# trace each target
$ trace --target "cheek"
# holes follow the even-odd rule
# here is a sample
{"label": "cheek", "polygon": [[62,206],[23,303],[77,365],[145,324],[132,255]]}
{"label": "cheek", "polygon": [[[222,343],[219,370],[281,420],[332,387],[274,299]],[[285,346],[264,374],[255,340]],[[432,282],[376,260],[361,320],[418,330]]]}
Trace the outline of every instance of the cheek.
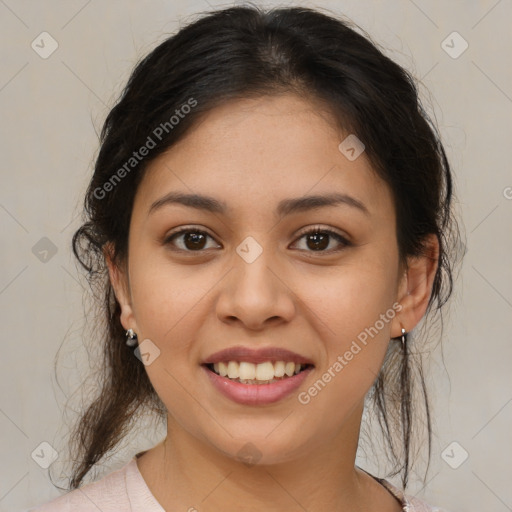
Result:
{"label": "cheek", "polygon": [[[352,264],[340,267],[326,276],[318,276],[310,280],[304,280],[303,274],[298,279],[296,289],[302,301],[308,306],[318,319],[317,323],[323,323],[326,332],[332,340],[345,341],[349,338],[355,337],[366,328],[371,326],[393,305],[396,295],[396,274],[392,270],[392,265],[379,265],[375,262],[368,263],[362,261],[357,264]],[[383,327],[379,325],[386,335],[389,330],[389,322]]]}
{"label": "cheek", "polygon": [[[183,420],[188,423],[187,418],[201,417],[204,411],[191,397],[190,390],[197,377],[196,371],[201,371],[197,365],[199,357],[197,340],[199,330],[206,321],[206,304],[208,293],[218,279],[210,273],[200,273],[191,266],[178,267],[169,263],[146,258],[145,263],[132,273],[132,296],[137,324],[145,339],[150,339],[159,349],[159,355],[151,364],[144,367],[157,394],[177,421]],[[189,424],[182,424],[188,431],[195,431],[194,421]],[[193,396],[199,396],[197,392],[193,392]],[[136,264],[134,257],[133,262],[134,270]]]}
{"label": "cheek", "polygon": [[200,403],[193,399],[198,393],[191,394],[190,385],[197,376],[193,374],[194,368],[199,372],[197,346],[194,342],[197,338],[197,330],[204,322],[204,302],[217,279],[211,273],[199,273],[193,265],[178,265],[172,262],[162,249],[150,244],[141,236],[133,236],[130,240],[129,274],[133,313],[135,317],[140,341],[148,339],[157,347],[156,351],[150,346],[157,356],[152,358],[149,364],[145,363],[145,370],[154,389],[166,407],[178,421],[190,421],[187,430],[194,431],[198,428],[193,419],[202,417],[205,413]]}
{"label": "cheek", "polygon": [[[326,387],[330,390],[325,393],[322,400],[336,401],[338,396],[343,396],[345,401],[353,402],[362,398],[366,393],[379,373],[389,342],[392,322],[397,313],[397,308],[392,306],[395,302],[396,274],[390,270],[393,266],[381,266],[374,263],[372,266],[365,263],[344,268],[326,282],[317,281],[315,286],[303,286],[300,295],[311,309],[306,308],[305,312],[309,317],[310,324],[315,326],[317,337],[323,341],[324,351],[318,378],[325,376]],[[321,383],[317,387],[319,391],[324,389]]]}
{"label": "cheek", "polygon": [[132,259],[131,285],[134,312],[138,327],[144,337],[153,341],[161,351],[161,358],[174,367],[180,359],[188,358],[187,364],[197,362],[196,348],[192,342],[197,336],[197,331],[204,322],[205,310],[203,305],[208,299],[208,295],[218,278],[211,272],[198,272],[198,267],[173,264],[162,258],[141,257]]}

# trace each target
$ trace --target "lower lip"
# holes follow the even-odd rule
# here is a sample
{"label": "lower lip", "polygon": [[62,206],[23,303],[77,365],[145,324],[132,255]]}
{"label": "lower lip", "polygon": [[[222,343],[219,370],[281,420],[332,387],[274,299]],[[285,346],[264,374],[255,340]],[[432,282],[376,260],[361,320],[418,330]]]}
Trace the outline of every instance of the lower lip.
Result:
{"label": "lower lip", "polygon": [[203,368],[211,382],[218,391],[235,402],[246,405],[262,405],[277,402],[294,392],[302,383],[306,379],[312,368],[308,368],[293,376],[268,384],[246,384],[235,382],[225,377],[223,377],[203,366]]}

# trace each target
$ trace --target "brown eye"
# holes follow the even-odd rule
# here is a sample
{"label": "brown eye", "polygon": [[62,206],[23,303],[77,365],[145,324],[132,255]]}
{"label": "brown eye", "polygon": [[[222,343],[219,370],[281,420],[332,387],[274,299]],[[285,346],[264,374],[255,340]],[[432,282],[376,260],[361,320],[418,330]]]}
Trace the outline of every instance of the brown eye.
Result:
{"label": "brown eye", "polygon": [[[203,231],[195,229],[184,229],[169,236],[164,242],[165,245],[177,245],[177,249],[187,252],[198,252],[212,247],[206,247],[208,238],[213,238],[207,233]],[[176,244],[176,240],[181,243]]]}
{"label": "brown eye", "polygon": [[194,250],[203,249],[206,243],[206,236],[202,233],[198,233],[191,232],[184,234],[183,240],[184,244],[187,249]]}
{"label": "brown eye", "polygon": [[[315,227],[302,234],[298,240],[305,239],[306,252],[336,252],[341,250],[346,247],[352,245],[349,241],[338,233],[331,230],[319,227]],[[327,250],[333,238],[341,248]]]}
{"label": "brown eye", "polygon": [[309,249],[316,250],[322,250],[328,248],[330,235],[323,233],[313,233],[306,235],[306,242]]}

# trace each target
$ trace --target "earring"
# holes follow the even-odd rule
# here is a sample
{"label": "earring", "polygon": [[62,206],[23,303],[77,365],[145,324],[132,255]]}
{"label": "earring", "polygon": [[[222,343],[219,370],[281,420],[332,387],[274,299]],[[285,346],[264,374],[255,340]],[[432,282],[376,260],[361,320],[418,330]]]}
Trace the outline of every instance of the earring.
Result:
{"label": "earring", "polygon": [[131,328],[126,331],[126,345],[130,347],[136,346],[138,342],[138,338],[136,333]]}
{"label": "earring", "polygon": [[401,338],[402,347],[405,347],[406,341],[406,334],[407,334],[405,329],[403,327],[401,330],[402,333]]}

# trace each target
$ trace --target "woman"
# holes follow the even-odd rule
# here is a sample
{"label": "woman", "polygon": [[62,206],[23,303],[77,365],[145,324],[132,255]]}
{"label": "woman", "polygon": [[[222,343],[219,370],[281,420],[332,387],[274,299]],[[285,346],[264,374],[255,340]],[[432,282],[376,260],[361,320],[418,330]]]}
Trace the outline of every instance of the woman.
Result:
{"label": "woman", "polygon": [[[235,7],[207,14],[162,43],[137,65],[117,105],[110,111],[102,131],[101,147],[85,201],[88,220],[74,235],[73,248],[95,287],[103,290],[106,316],[104,376],[95,398],[74,431],[76,461],[69,493],[35,510],[115,510],[264,511],[374,510],[378,512],[440,510],[406,493],[414,443],[431,442],[430,414],[418,353],[423,340],[410,334],[423,318],[440,311],[452,291],[453,262],[447,254],[457,233],[451,209],[452,181],[450,167],[435,127],[422,109],[412,77],[345,22],[313,10],[295,7],[268,11],[254,7]],[[145,409],[166,420],[167,436],[153,448],[135,455],[123,468],[80,488],[87,472],[121,442],[132,419]],[[355,466],[363,414],[372,402],[394,463],[390,475],[402,474],[402,489]],[[425,437],[417,427],[426,423]]]}

